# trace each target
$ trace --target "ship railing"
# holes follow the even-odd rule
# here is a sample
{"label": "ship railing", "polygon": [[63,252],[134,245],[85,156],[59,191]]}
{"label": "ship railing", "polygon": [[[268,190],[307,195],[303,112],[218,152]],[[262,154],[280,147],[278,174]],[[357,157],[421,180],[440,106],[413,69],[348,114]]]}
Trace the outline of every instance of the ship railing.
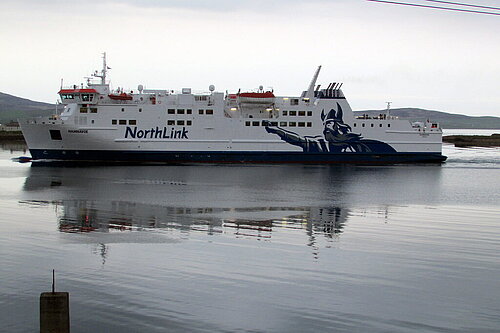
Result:
{"label": "ship railing", "polygon": [[385,120],[393,120],[400,119],[396,116],[392,116],[385,114],[380,114],[376,116],[371,116],[367,114],[362,114],[364,115],[356,116],[355,115],[355,119],[366,119]]}
{"label": "ship railing", "polygon": [[59,124],[63,123],[63,121],[58,115],[57,117],[51,116],[42,116],[38,117],[28,118],[20,120],[20,123],[27,124]]}

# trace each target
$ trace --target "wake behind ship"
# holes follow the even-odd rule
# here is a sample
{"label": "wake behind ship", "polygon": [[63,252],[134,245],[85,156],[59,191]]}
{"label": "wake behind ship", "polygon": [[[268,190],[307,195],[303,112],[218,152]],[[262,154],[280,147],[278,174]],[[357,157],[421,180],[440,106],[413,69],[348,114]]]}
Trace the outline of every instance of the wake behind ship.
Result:
{"label": "wake behind ship", "polygon": [[321,67],[316,71],[307,89],[299,96],[276,96],[273,91],[265,91],[261,88],[253,92],[224,93],[215,91],[213,84],[206,93],[195,93],[188,87],[176,93],[172,90],[151,90],[139,85],[137,91],[111,90],[106,78],[108,69],[104,53],[102,70],[92,75],[101,80],[97,84],[89,79],[86,87],[61,88],[59,92],[65,110],[54,116],[28,119],[20,122],[22,131],[34,160],[191,163],[393,163],[442,162],[447,158],[442,155],[442,131],[438,124],[429,121],[412,123],[392,117],[388,112],[375,117],[355,117],[341,89],[341,83],[330,83],[325,89],[316,83]]}

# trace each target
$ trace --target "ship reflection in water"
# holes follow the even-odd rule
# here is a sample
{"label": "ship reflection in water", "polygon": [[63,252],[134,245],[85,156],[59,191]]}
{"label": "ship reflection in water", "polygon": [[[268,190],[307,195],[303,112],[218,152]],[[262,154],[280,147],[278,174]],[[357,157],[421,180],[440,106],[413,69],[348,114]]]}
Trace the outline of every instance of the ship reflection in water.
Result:
{"label": "ship reflection in water", "polygon": [[[300,207],[255,207],[245,208],[167,207],[129,202],[101,202],[82,200],[44,201],[26,200],[19,203],[30,206],[55,206],[59,231],[67,233],[112,232],[158,232],[179,231],[184,233],[191,232],[202,232],[209,235],[220,234],[233,235],[237,237],[251,237],[261,240],[271,239],[273,231],[282,228],[290,230],[302,230],[309,236],[321,234],[328,238],[332,238],[341,233],[348,218],[349,210],[336,207],[324,208]],[[257,219],[243,216],[255,214],[253,213],[268,215],[276,217]]]}
{"label": "ship reflection in water", "polygon": [[[344,231],[351,216],[365,213],[388,217],[392,206],[409,202],[433,202],[439,195],[436,191],[440,178],[441,168],[433,166],[391,166],[380,168],[365,167],[283,166],[227,166],[207,165],[203,166],[132,166],[56,167],[31,167],[23,187],[23,203],[29,205],[49,204],[55,207],[59,230],[64,233],[87,233],[96,235],[83,241],[95,244],[128,243],[151,243],[180,241],[184,239],[218,235],[225,237],[252,239],[310,246],[316,258],[320,248],[330,247]],[[420,178],[413,186],[413,191],[404,191],[401,185],[409,173]],[[69,238],[71,242],[83,240],[79,238]],[[382,196],[379,188],[386,188]]]}

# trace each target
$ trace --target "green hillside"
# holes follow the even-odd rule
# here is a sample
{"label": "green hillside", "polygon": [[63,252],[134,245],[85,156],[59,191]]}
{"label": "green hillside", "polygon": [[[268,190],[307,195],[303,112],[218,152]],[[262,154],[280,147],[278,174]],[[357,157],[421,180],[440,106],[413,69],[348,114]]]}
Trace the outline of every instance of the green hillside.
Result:
{"label": "green hillside", "polygon": [[55,105],[53,104],[38,102],[27,99],[21,98],[11,95],[0,92],[0,123],[8,123],[12,121],[17,121],[17,119],[20,119],[32,117],[50,115],[55,112]]}
{"label": "green hillside", "polygon": [[[427,110],[415,108],[399,108],[399,109],[390,109],[390,115],[399,117],[401,119],[407,119],[411,121],[424,121],[428,119],[434,122],[439,122],[442,128],[449,129],[500,129],[500,117],[482,116],[476,117],[457,114],[453,114],[444,112]],[[387,110],[366,110],[364,111],[355,111],[356,116],[367,114],[370,116],[378,116],[380,113],[385,114]]]}

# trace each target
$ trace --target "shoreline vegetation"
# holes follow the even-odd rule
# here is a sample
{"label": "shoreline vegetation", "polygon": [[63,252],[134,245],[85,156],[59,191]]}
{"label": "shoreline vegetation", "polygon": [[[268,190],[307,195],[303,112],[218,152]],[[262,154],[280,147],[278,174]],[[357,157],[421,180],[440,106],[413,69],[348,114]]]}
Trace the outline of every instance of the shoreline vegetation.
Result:
{"label": "shoreline vegetation", "polygon": [[[450,143],[454,144],[457,147],[500,147],[500,134],[493,134],[489,136],[479,135],[455,135],[443,136],[443,142]],[[17,142],[20,141],[24,142],[24,138],[21,131],[0,131],[0,141],[8,141],[12,142],[13,141]]]}
{"label": "shoreline vegetation", "polygon": [[455,135],[443,136],[443,142],[452,143],[457,147],[500,147],[500,134],[493,134],[489,136],[477,135]]}

